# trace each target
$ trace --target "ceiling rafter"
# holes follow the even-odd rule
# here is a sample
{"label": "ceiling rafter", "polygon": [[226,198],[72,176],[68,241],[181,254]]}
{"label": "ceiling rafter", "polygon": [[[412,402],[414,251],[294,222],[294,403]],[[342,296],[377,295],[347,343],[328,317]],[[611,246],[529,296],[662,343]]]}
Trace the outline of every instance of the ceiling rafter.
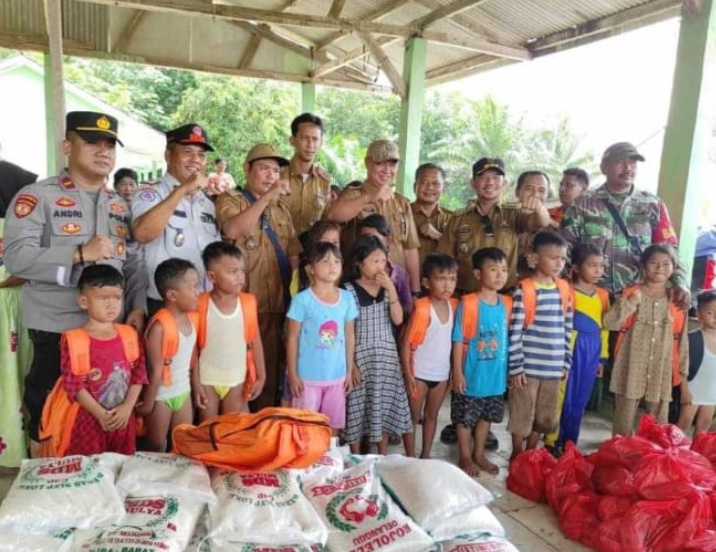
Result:
{"label": "ceiling rafter", "polygon": [[171,13],[218,19],[272,23],[290,26],[333,29],[351,32],[356,31],[388,35],[409,37],[419,33],[419,29],[414,25],[394,25],[362,20],[353,20],[306,14],[300,14],[288,13],[272,10],[250,8],[231,5],[208,5],[191,0],[74,0],[81,2],[167,13]]}
{"label": "ceiling rafter", "polygon": [[317,52],[310,48],[299,44],[278,34],[271,29],[269,25],[265,24],[259,24],[241,21],[232,21],[231,24],[248,32],[254,35],[258,35],[262,38],[267,40],[299,55],[308,59],[315,59],[321,62],[330,61],[325,54]]}
{"label": "ceiling rafter", "polygon": [[340,17],[342,11],[347,0],[333,0],[332,4],[329,10],[328,17],[336,18]]}
{"label": "ceiling rafter", "polygon": [[442,5],[429,13],[417,19],[413,24],[417,25],[422,29],[426,28],[440,20],[454,16],[477,6],[488,0],[455,0],[448,4]]}
{"label": "ceiling rafter", "polygon": [[148,12],[141,10],[136,10],[133,14],[127,25],[125,26],[112,49],[114,51],[122,52],[127,50],[127,47],[146,18],[148,14]]}
{"label": "ceiling rafter", "polygon": [[537,55],[542,55],[542,50],[552,51],[554,47],[589,36],[607,32],[625,25],[629,23],[634,24],[645,18],[661,17],[666,18],[677,15],[683,3],[681,0],[653,0],[647,3],[639,5],[599,19],[588,21],[582,24],[528,42],[528,47]]}
{"label": "ceiling rafter", "polygon": [[238,66],[239,69],[248,69],[251,65],[261,43],[263,39],[261,35],[257,33],[258,34],[252,34],[248,44],[242,56],[242,58]]}
{"label": "ceiling rafter", "polygon": [[[461,14],[457,14],[445,19],[451,24],[455,25],[461,29],[470,33],[477,37],[485,39],[498,44],[507,45],[494,31],[487,26],[476,22],[469,18]],[[438,0],[412,0],[415,2],[431,10],[438,9],[441,5]],[[475,7],[480,4],[475,3]]]}
{"label": "ceiling rafter", "polygon": [[[370,53],[365,46],[361,46],[350,51],[346,52],[342,55],[315,68],[311,73],[314,76],[322,76],[338,69]],[[390,37],[381,37],[375,40],[382,48],[399,41],[403,39],[400,38]]]}
{"label": "ceiling rafter", "polygon": [[406,93],[405,88],[405,84],[400,73],[393,64],[379,43],[369,33],[359,32],[358,34],[380,66],[395,90],[401,98],[404,98]]}
{"label": "ceiling rafter", "polygon": [[[290,82],[305,82],[305,75],[275,71],[246,69],[241,69],[202,63],[194,63],[175,59],[150,56],[111,53],[95,50],[93,46],[84,42],[64,39],[63,44],[63,51],[66,55],[123,61],[164,67],[255,78],[282,80]],[[47,52],[49,48],[47,35],[33,35],[25,33],[20,33],[0,31],[0,47],[18,49],[26,49]],[[313,80],[318,84],[335,87],[384,93],[394,92],[391,87],[355,80],[322,77]]]}

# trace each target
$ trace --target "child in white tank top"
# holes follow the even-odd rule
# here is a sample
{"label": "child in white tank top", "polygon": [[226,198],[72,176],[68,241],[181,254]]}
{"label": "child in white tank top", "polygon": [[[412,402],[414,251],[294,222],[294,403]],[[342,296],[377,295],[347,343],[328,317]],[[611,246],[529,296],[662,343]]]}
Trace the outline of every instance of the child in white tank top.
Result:
{"label": "child in white tank top", "polygon": [[[196,308],[200,276],[190,261],[174,258],[164,261],[157,267],[154,278],[158,289],[164,300],[163,314],[167,315],[167,325],[166,329],[158,312],[150,322],[146,335],[146,345],[149,382],[136,409],[138,414],[145,416],[146,434],[143,449],[159,452],[166,452],[168,434],[176,425],[193,422],[193,413],[191,395],[190,374],[194,357],[197,332],[189,316]],[[167,371],[165,364],[165,332],[173,330],[177,332],[178,346]]]}
{"label": "child in white tank top", "polygon": [[[457,263],[452,257],[439,253],[432,253],[426,257],[421,268],[422,285],[427,291],[427,296],[417,300],[406,329],[401,346],[401,361],[414,425],[423,424],[421,458],[429,458],[436,430],[438,414],[447,392],[451,365],[452,335],[454,312],[450,301],[457,285]],[[406,454],[410,457],[415,456],[415,441],[414,432],[406,440]],[[411,337],[416,331],[424,332],[424,340],[411,351]],[[417,330],[416,325],[427,322],[427,328]],[[424,316],[424,308],[430,309],[428,316]]]}
{"label": "child in white tank top", "polygon": [[[258,326],[255,309],[243,310],[240,295],[246,282],[244,260],[240,250],[232,244],[225,242],[214,242],[206,247],[202,255],[207,275],[213,286],[207,297],[200,297],[200,305],[207,301],[206,309],[199,308],[200,325],[205,325],[205,342],[199,344],[198,369],[192,373],[192,385],[194,392],[194,400],[201,421],[221,413],[248,411],[248,401],[259,396],[263,388],[265,377],[262,343],[259,332],[255,330],[256,338],[248,344],[245,337],[248,323],[256,330]],[[255,369],[255,377],[250,384],[250,389],[245,389],[250,351]],[[247,294],[242,294],[247,302],[252,300],[255,306],[255,299]]]}

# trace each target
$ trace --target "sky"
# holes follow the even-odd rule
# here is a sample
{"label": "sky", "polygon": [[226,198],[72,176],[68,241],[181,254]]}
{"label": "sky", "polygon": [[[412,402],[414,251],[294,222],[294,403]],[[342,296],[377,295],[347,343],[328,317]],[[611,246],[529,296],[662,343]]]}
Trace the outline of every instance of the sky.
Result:
{"label": "sky", "polygon": [[518,114],[524,113],[528,121],[548,124],[566,114],[569,118],[574,131],[581,136],[585,152],[598,159],[609,144],[620,141],[632,141],[647,159],[639,168],[637,183],[640,188],[656,192],[664,128],[667,120],[674,70],[679,28],[679,19],[672,19],[654,25],[527,62],[518,63],[441,85],[437,89],[448,91],[456,90],[475,100],[489,94]]}

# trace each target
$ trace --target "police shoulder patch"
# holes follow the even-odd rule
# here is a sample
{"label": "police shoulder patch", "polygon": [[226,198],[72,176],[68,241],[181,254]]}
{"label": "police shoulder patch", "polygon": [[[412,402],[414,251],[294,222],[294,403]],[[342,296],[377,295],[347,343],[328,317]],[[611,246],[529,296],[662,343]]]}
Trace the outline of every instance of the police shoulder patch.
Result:
{"label": "police shoulder patch", "polygon": [[141,190],[138,195],[138,198],[143,201],[155,201],[160,197],[157,191],[151,188],[147,187],[142,189]]}
{"label": "police shoulder patch", "polygon": [[23,218],[27,216],[33,212],[38,202],[38,198],[32,194],[28,194],[24,193],[19,195],[16,200],[14,208],[14,214],[19,218]]}

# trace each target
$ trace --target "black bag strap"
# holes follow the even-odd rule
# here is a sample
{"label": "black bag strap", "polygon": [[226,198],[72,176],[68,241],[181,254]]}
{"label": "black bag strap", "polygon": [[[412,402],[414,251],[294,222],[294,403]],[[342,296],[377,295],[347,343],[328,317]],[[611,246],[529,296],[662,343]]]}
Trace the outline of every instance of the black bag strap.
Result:
{"label": "black bag strap", "polygon": [[638,255],[642,255],[642,248],[638,238],[629,232],[623,219],[617,207],[607,199],[603,203],[611,215],[615,223],[626,238],[628,243]]}
{"label": "black bag strap", "polygon": [[[272,245],[276,255],[279,266],[282,283],[285,307],[287,310],[290,303],[290,285],[292,272],[288,256],[280,244],[279,239],[275,232],[271,226],[266,212],[261,213],[261,225]],[[249,203],[252,204],[255,202],[255,198],[250,191],[243,189],[242,193]]]}

